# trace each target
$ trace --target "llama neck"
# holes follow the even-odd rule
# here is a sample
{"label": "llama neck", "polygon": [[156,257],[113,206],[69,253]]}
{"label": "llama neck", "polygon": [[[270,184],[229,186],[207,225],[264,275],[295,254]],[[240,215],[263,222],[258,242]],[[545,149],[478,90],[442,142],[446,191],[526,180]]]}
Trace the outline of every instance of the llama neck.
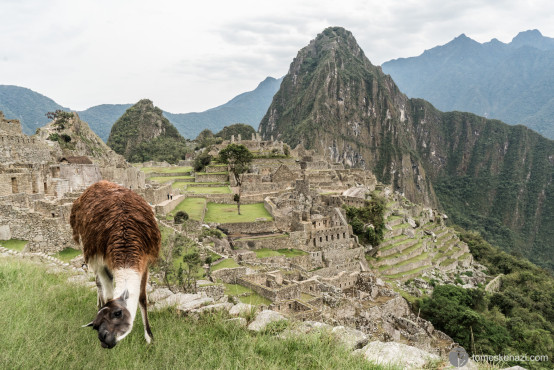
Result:
{"label": "llama neck", "polygon": [[113,274],[115,284],[114,293],[114,298],[120,297],[126,288],[129,293],[129,297],[126,301],[127,308],[131,316],[131,326],[134,321],[137,311],[140,292],[141,278],[141,274],[136,270],[129,268],[125,268],[121,269],[114,269]]}

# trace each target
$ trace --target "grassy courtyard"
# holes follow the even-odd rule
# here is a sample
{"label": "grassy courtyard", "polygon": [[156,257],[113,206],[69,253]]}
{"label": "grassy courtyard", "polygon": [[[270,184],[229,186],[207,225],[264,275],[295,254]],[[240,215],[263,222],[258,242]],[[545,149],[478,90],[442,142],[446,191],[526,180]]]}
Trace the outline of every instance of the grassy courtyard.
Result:
{"label": "grassy courtyard", "polygon": [[0,258],[0,302],[11,302],[1,307],[0,314],[0,323],[6,335],[0,335],[0,368],[4,369],[94,369],[98,368],[119,369],[147,369],[170,368],[205,369],[295,369],[300,368],[313,369],[330,368],[353,369],[379,369],[359,356],[354,356],[329,336],[318,334],[282,339],[267,332],[253,333],[218,314],[204,315],[197,319],[180,316],[170,309],[157,312],[148,312],[154,337],[154,344],[147,345],[143,336],[143,324],[138,314],[133,331],[113,349],[109,350],[101,348],[95,330],[80,327],[93,319],[96,312],[96,292],[86,287],[69,284],[66,280],[67,276],[47,273],[43,266],[12,258]]}
{"label": "grassy courtyard", "polygon": [[241,215],[237,215],[237,206],[234,204],[224,204],[208,203],[208,209],[206,213],[204,221],[207,222],[226,223],[247,222],[253,222],[258,218],[264,218],[268,221],[274,220],[264,207],[264,203],[246,204],[241,206]]}

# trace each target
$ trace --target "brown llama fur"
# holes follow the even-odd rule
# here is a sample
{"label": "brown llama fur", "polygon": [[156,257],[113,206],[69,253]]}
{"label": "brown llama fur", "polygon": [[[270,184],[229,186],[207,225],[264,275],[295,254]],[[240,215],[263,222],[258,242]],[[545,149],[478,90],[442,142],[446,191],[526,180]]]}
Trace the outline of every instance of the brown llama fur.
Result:
{"label": "brown llama fur", "polygon": [[158,256],[161,242],[161,235],[151,206],[136,193],[128,189],[107,181],[101,181],[90,186],[74,203],[71,212],[70,221],[75,242],[82,245],[85,262],[95,271],[98,291],[98,312],[95,320],[87,325],[98,331],[98,337],[103,348],[112,348],[122,339],[131,332],[138,305],[140,305],[145,331],[145,338],[149,344],[153,337],[148,323],[146,286],[148,278],[148,265],[156,261]]}
{"label": "brown llama fur", "polygon": [[71,211],[70,222],[73,232],[73,238],[77,244],[82,243],[85,263],[92,257],[98,255],[103,256],[105,262],[110,270],[127,267],[139,271],[143,271],[149,263],[154,263],[158,256],[161,240],[161,235],[151,208],[142,197],[131,190],[107,181],[100,181],[89,187],[74,203]]}

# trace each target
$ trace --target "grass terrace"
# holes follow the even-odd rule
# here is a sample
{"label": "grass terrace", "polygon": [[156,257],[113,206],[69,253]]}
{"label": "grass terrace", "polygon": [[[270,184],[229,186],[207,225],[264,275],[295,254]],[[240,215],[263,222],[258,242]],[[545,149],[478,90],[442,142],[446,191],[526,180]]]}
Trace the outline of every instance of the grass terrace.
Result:
{"label": "grass terrace", "polygon": [[192,176],[169,176],[167,177],[150,177],[149,180],[154,181],[161,183],[166,183],[170,181],[177,180],[183,180],[183,182],[194,180],[194,177]]}
{"label": "grass terrace", "polygon": [[277,256],[281,256],[283,255],[287,257],[294,257],[298,256],[307,255],[308,253],[301,250],[295,249],[284,249],[272,250],[264,248],[262,249],[254,250],[255,253],[258,258],[272,257]]}
{"label": "grass terrace", "polygon": [[179,203],[176,208],[167,215],[167,219],[172,220],[175,214],[179,211],[184,211],[188,214],[190,219],[198,221],[202,221],[202,215],[206,202],[205,198],[187,198]]}
{"label": "grass terrace", "polygon": [[230,258],[228,259],[226,259],[218,263],[219,264],[212,265],[212,271],[216,271],[220,269],[227,268],[233,268],[240,267],[235,260],[234,260]]}
{"label": "grass terrace", "polygon": [[12,239],[8,240],[0,240],[0,246],[13,250],[21,252],[24,248],[28,241],[15,239]]}
{"label": "grass terrace", "polygon": [[234,204],[224,204],[208,203],[208,207],[204,221],[207,222],[224,223],[247,222],[253,222],[259,218],[264,218],[268,221],[273,221],[272,217],[265,208],[263,203],[247,204],[241,206],[241,215],[237,215],[237,206]]}
{"label": "grass terrace", "polygon": [[228,186],[220,187],[199,187],[194,186],[196,187],[188,187],[187,186],[186,191],[190,193],[201,194],[231,194],[231,190]]}
{"label": "grass terrace", "polygon": [[0,335],[0,368],[13,369],[94,369],[98,368],[121,369],[156,369],[160,368],[197,369],[377,369],[384,368],[369,363],[360,356],[354,356],[329,336],[321,334],[280,338],[270,332],[253,333],[235,323],[227,321],[223,314],[206,314],[197,319],[179,316],[171,309],[148,313],[156,344],[150,345],[145,343],[140,315],[136,317],[134,330],[112,350],[101,348],[95,330],[79,327],[90,321],[96,314],[96,292],[86,287],[69,284],[66,275],[49,274],[42,265],[10,258],[1,258],[0,266],[0,302],[11,302],[0,309],[0,323],[6,330],[7,335]]}

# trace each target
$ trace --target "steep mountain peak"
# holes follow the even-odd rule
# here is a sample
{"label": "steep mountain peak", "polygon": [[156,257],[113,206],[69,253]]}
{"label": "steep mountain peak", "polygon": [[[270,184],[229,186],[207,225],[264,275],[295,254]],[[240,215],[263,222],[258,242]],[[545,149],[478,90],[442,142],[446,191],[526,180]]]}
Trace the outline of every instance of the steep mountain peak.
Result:
{"label": "steep mountain peak", "polygon": [[[163,142],[168,146],[170,141],[184,147],[184,140],[177,130],[163,114],[163,111],[154,105],[152,101],[148,99],[142,99],[130,108],[114,123],[109,137],[107,143],[115,152],[122,155],[129,161],[139,161],[150,160],[150,158],[145,158],[141,146],[148,144],[152,145],[154,141]],[[169,151],[169,147],[165,148],[161,147],[157,149]],[[181,158],[169,158],[168,161],[174,161]],[[147,153],[152,157],[160,153]]]}

